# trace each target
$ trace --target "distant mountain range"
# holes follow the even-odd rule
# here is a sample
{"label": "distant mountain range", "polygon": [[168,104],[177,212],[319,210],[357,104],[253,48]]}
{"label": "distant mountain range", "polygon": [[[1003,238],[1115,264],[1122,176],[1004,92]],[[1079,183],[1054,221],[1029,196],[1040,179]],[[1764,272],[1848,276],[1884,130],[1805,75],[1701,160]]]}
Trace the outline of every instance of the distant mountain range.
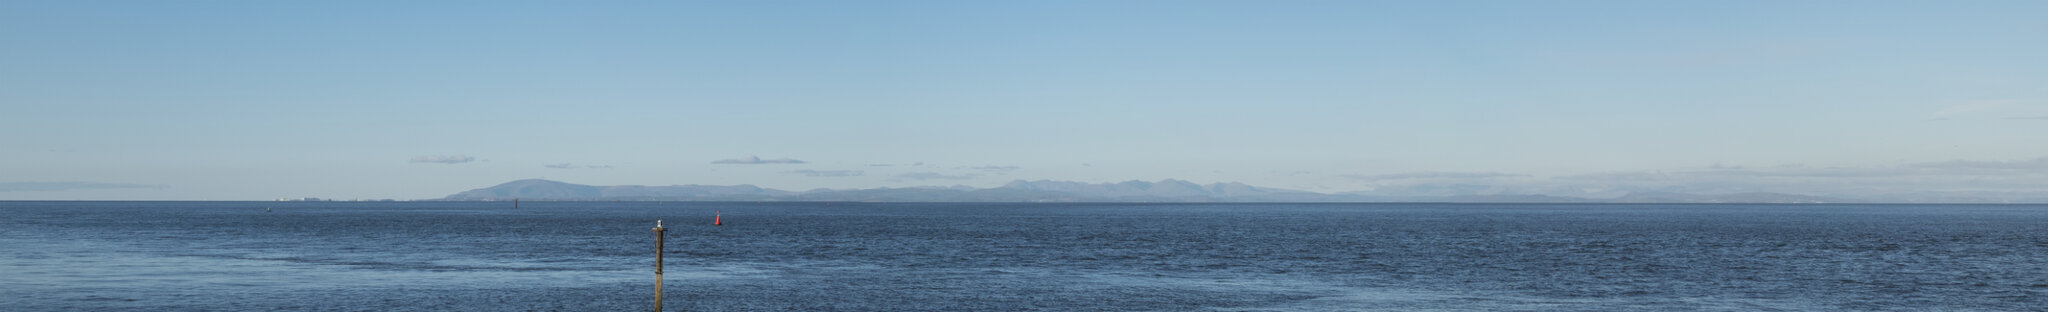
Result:
{"label": "distant mountain range", "polygon": [[539,200],[554,201],[810,201],[909,202],[1446,202],[1469,203],[1853,203],[1857,200],[1777,193],[1747,193],[1708,195],[1675,193],[1632,193],[1618,198],[1602,199],[1540,195],[1379,196],[1351,193],[1331,194],[1260,187],[1237,183],[1200,184],[1171,179],[1155,182],[1133,181],[1113,183],[1090,183],[1063,181],[1015,181],[994,188],[944,187],[883,188],[840,190],[822,189],[799,192],[763,188],[751,185],[593,186],[538,179],[526,179],[458,193],[439,199],[451,201]]}

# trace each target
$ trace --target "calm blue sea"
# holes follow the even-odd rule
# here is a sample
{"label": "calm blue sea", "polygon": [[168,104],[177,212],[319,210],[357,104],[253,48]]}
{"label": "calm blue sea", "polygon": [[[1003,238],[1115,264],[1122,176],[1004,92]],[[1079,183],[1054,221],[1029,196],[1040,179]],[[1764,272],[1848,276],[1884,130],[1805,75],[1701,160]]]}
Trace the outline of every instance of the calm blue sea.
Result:
{"label": "calm blue sea", "polygon": [[[228,202],[0,202],[0,311],[308,310],[313,311],[622,311],[651,309],[653,295],[653,225],[658,218],[668,225],[666,301],[671,311],[1932,311],[2038,311],[2048,306],[2048,205],[1662,205],[1506,204],[973,204],[524,202],[516,210],[508,203],[461,202],[322,203]],[[710,227],[714,211],[723,211],[726,226]]]}

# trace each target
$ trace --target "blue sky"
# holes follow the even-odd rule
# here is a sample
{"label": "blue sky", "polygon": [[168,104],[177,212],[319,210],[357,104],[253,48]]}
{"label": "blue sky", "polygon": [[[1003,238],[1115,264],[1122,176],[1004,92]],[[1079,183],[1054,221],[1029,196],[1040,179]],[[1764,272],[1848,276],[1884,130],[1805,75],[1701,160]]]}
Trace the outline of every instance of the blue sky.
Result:
{"label": "blue sky", "polygon": [[791,190],[961,184],[984,187],[1022,178],[1103,182],[1173,178],[1331,192],[1382,190],[1429,183],[1502,185],[1527,190],[1628,188],[1647,173],[1679,190],[1820,193],[1928,191],[2041,191],[2048,173],[2048,95],[2048,1],[1807,1],[1020,1],[550,2],[0,1],[0,199],[113,199],[430,198],[516,179],[543,178],[594,185],[750,184]]}

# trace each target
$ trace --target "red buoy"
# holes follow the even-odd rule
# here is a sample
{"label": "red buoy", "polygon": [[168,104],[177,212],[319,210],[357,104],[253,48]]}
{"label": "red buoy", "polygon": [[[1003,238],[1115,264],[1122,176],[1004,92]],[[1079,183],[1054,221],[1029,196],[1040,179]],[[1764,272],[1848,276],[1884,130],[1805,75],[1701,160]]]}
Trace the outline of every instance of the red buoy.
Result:
{"label": "red buoy", "polygon": [[722,226],[722,211],[718,212],[715,212],[714,222],[714,226]]}

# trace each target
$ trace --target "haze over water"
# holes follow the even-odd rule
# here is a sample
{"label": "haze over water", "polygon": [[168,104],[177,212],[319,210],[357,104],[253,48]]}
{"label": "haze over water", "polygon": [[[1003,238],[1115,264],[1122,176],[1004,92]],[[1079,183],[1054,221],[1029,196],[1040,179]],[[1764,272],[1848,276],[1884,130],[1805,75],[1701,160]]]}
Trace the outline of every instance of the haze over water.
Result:
{"label": "haze over water", "polygon": [[[1409,311],[1456,310],[1601,311],[1823,311],[2028,310],[2048,304],[2048,205],[1494,205],[1476,204],[970,204],[525,202],[517,210],[502,202],[290,203],[246,202],[0,202],[0,294],[0,307],[28,311],[292,310],[375,311],[486,310],[640,310],[652,304],[652,220],[661,219],[670,227],[666,293],[672,311],[833,310],[953,311],[968,310],[1105,311]],[[724,211],[726,227],[708,226],[713,211]]]}

